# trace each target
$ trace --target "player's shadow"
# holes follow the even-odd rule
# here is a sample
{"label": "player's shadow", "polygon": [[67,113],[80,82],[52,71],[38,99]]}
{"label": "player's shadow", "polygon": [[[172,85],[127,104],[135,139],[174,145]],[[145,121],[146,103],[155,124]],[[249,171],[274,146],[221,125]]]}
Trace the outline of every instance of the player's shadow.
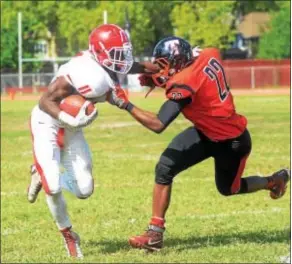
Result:
{"label": "player's shadow", "polygon": [[[268,230],[263,230],[255,232],[238,233],[224,234],[218,234],[210,236],[195,236],[196,230],[193,231],[194,234],[189,236],[188,238],[170,237],[166,239],[164,244],[166,249],[171,249],[176,251],[180,251],[188,249],[194,249],[208,247],[217,247],[237,243],[257,243],[261,244],[270,243],[282,243],[284,242],[289,243],[290,239],[290,229],[286,229],[282,230],[278,230],[274,231]],[[90,240],[86,242],[88,250],[98,247],[102,253],[115,253],[119,251],[128,251],[130,248],[127,241],[126,237],[125,240],[103,240],[99,242],[94,241]]]}

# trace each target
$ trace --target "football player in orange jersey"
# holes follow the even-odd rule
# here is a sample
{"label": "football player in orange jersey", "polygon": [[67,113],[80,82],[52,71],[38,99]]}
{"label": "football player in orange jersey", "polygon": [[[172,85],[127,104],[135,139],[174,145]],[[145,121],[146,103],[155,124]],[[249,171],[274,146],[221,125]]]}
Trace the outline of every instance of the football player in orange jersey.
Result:
{"label": "football player in orange jersey", "polygon": [[112,90],[111,102],[121,108],[126,110],[139,122],[147,128],[157,133],[161,133],[181,112],[193,125],[177,135],[163,152],[155,168],[155,183],[153,195],[152,217],[147,231],[142,235],[131,237],[128,241],[133,248],[142,248],[154,251],[163,247],[163,233],[165,229],[165,215],[170,203],[171,191],[173,179],[180,172],[210,157],[214,157],[215,167],[215,180],[218,191],[225,196],[255,192],[259,190],[269,190],[271,198],[276,199],[284,195],[290,175],[290,170],[282,169],[267,177],[253,176],[241,178],[244,170],[246,161],[251,151],[251,139],[247,127],[247,119],[235,111],[233,97],[227,84],[221,58],[218,50],[214,48],[207,48],[201,51],[198,56],[194,57],[189,42],[177,37],[168,37],[160,41],[154,49],[154,63],[160,66],[161,71],[150,76],[145,74],[140,77],[141,86],[146,85],[151,87],[150,91],[156,86],[163,87],[168,100],[161,106],[158,115],[141,109],[130,103],[121,89]]}

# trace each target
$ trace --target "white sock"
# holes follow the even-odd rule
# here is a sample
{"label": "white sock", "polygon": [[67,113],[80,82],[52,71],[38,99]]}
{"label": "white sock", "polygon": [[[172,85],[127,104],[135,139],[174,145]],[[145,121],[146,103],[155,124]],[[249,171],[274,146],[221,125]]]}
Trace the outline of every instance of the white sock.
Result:
{"label": "white sock", "polygon": [[71,223],[67,212],[66,203],[62,193],[58,193],[51,196],[51,195],[46,194],[46,198],[49,209],[59,229],[61,230],[71,226]]}

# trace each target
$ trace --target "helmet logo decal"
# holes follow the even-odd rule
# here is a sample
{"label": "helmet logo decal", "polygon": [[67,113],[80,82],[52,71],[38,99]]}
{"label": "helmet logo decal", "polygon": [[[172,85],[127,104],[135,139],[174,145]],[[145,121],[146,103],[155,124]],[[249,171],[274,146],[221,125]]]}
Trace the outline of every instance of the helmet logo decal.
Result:
{"label": "helmet logo decal", "polygon": [[122,30],[119,32],[121,37],[121,41],[124,42],[124,41],[127,42],[128,40],[127,36],[124,30]]}
{"label": "helmet logo decal", "polygon": [[101,41],[98,42],[100,46],[102,49],[103,50],[105,50],[105,47]]}
{"label": "helmet logo decal", "polygon": [[165,42],[165,48],[172,51],[173,53],[173,55],[178,55],[179,53],[179,40],[177,39],[173,40],[172,40]]}

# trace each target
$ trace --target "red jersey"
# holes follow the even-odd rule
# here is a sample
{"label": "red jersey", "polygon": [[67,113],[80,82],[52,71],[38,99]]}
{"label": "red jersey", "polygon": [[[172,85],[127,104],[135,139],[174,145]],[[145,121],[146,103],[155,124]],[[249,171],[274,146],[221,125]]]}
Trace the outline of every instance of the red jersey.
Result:
{"label": "red jersey", "polygon": [[220,141],[236,137],[243,133],[247,124],[247,119],[243,116],[236,113],[232,95],[227,85],[224,70],[221,64],[221,59],[219,51],[214,48],[207,48],[202,51],[195,61],[191,65],[175,75],[166,83],[166,97],[172,100],[178,100],[190,97],[193,101],[181,110],[185,117],[189,120],[204,134],[213,141]]}

